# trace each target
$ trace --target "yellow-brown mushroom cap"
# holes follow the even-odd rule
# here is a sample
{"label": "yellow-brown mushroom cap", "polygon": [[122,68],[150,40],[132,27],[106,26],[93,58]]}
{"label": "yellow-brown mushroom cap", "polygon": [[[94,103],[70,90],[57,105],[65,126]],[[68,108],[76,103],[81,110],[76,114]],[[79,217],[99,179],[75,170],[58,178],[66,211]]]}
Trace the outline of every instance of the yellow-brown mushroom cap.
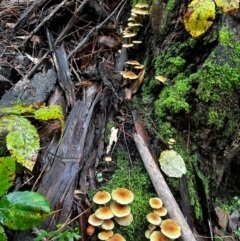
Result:
{"label": "yellow-brown mushroom cap", "polygon": [[122,217],[116,217],[114,218],[117,223],[122,226],[128,226],[132,223],[133,219],[133,216],[131,212],[129,215]]}
{"label": "yellow-brown mushroom cap", "polygon": [[120,234],[117,233],[115,234],[110,238],[109,237],[108,241],[126,241],[126,239]]}
{"label": "yellow-brown mushroom cap", "polygon": [[93,198],[93,202],[97,204],[105,204],[110,201],[111,197],[110,193],[109,193],[105,191],[100,191],[96,193]]}
{"label": "yellow-brown mushroom cap", "polygon": [[93,215],[90,215],[88,219],[88,223],[94,226],[100,226],[103,222],[103,220],[98,218],[95,214],[91,214]]}
{"label": "yellow-brown mushroom cap", "polygon": [[114,215],[111,210],[108,206],[105,206],[101,207],[95,211],[96,218],[97,216],[98,218],[103,220],[107,219],[111,219]]}
{"label": "yellow-brown mushroom cap", "polygon": [[152,208],[157,209],[161,208],[163,204],[162,200],[160,198],[156,197],[154,198],[150,198],[149,200],[149,204]]}
{"label": "yellow-brown mushroom cap", "polygon": [[156,209],[153,210],[155,214],[157,214],[159,216],[165,216],[167,214],[167,210],[164,206],[160,207],[162,208]]}
{"label": "yellow-brown mushroom cap", "polygon": [[161,228],[161,232],[166,236],[171,239],[175,239],[181,236],[181,227],[175,222],[171,219],[167,219],[163,221],[162,222],[160,226]]}
{"label": "yellow-brown mushroom cap", "polygon": [[151,230],[146,230],[145,233],[145,237],[148,239],[150,239],[150,237],[153,231]]}
{"label": "yellow-brown mushroom cap", "polygon": [[133,65],[140,65],[140,63],[138,61],[134,60],[127,60],[129,61],[125,62],[126,64]]}
{"label": "yellow-brown mushroom cap", "polygon": [[149,5],[146,3],[145,3],[140,2],[136,4],[135,7],[138,8],[148,8]]}
{"label": "yellow-brown mushroom cap", "polygon": [[153,231],[150,237],[150,241],[169,241],[171,240],[162,233],[163,232],[157,231]]}
{"label": "yellow-brown mushroom cap", "polygon": [[150,223],[148,226],[148,229],[153,231],[154,229],[155,231],[156,227],[155,225]]}
{"label": "yellow-brown mushroom cap", "polygon": [[[129,190],[125,188],[118,188],[114,190],[113,190],[111,194],[113,200],[114,200],[120,204],[125,205],[131,203],[133,201],[134,197],[133,193]],[[128,77],[126,78],[133,79],[133,76],[132,78],[128,76]],[[133,72],[131,72],[135,75],[134,78],[136,77],[137,79],[137,77]]]}
{"label": "yellow-brown mushroom cap", "polygon": [[[121,71],[120,74],[124,77],[122,78],[137,79],[138,77],[134,72],[130,71]],[[124,194],[122,190],[122,194],[118,195],[119,196],[124,196],[125,195],[125,197],[129,194]],[[112,197],[113,199],[113,196]]]}
{"label": "yellow-brown mushroom cap", "polygon": [[146,217],[149,223],[156,225],[159,225],[161,222],[162,221],[160,217],[156,214],[152,212],[148,214],[147,213]]}
{"label": "yellow-brown mushroom cap", "polygon": [[118,217],[122,217],[127,215],[130,214],[131,210],[130,206],[126,205],[124,205],[120,204],[115,201],[112,201],[110,205],[110,208],[115,216]]}
{"label": "yellow-brown mushroom cap", "polygon": [[148,10],[143,9],[135,7],[135,8],[132,9],[131,12],[139,15],[148,15],[149,14]]}
{"label": "yellow-brown mushroom cap", "polygon": [[106,240],[113,236],[113,231],[111,230],[105,230],[101,231],[98,235],[98,238],[101,240]]}
{"label": "yellow-brown mushroom cap", "polygon": [[101,224],[102,229],[107,230],[112,230],[114,227],[114,223],[111,219],[107,219],[103,221],[102,226]]}

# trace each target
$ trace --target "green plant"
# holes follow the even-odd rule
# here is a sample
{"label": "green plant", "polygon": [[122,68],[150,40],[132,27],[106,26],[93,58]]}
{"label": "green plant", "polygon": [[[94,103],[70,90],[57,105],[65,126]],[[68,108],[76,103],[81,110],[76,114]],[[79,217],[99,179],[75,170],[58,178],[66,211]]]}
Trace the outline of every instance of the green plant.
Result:
{"label": "green plant", "polygon": [[31,171],[33,167],[34,163],[34,159],[36,159],[37,153],[40,147],[40,142],[37,130],[26,117],[32,117],[38,120],[46,121],[48,120],[57,119],[61,122],[62,132],[63,134],[64,118],[61,106],[57,105],[46,107],[44,103],[39,103],[32,105],[27,105],[17,104],[14,106],[2,108],[0,110],[1,117],[0,120],[0,133],[6,133],[6,145],[12,156],[20,163]]}
{"label": "green plant", "polygon": [[6,226],[14,230],[26,230],[40,224],[50,213],[50,207],[47,199],[40,194],[36,192],[31,192],[27,191],[21,192],[15,192],[4,195],[13,183],[15,176],[15,161],[13,157],[0,157],[0,220],[0,241],[6,241],[7,238],[4,232],[2,225]]}
{"label": "green plant", "polygon": [[39,235],[35,238],[32,240],[36,241],[40,241],[44,239],[44,240],[49,241],[59,240],[60,241],[71,241],[78,240],[82,237],[79,234],[79,230],[78,226],[73,227],[66,226],[63,224],[58,224],[57,226],[57,230],[48,232],[45,230],[39,230]]}

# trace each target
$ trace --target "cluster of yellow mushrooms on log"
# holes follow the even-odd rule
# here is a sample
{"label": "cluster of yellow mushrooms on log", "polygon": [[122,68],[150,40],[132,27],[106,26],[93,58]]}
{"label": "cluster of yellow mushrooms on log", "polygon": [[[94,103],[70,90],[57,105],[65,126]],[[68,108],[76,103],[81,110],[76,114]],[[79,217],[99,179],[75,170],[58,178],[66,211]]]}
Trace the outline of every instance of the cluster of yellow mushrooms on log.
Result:
{"label": "cluster of yellow mushrooms on log", "polygon": [[[133,220],[133,216],[131,212],[131,207],[128,205],[133,202],[134,197],[133,193],[129,190],[125,188],[118,188],[113,190],[111,194],[105,191],[101,191],[97,192],[93,198],[93,202],[101,206],[96,210],[94,214],[90,215],[88,221],[90,225],[87,229],[87,234],[90,235],[95,231],[95,227],[99,227],[103,230],[98,233],[99,240],[118,241],[127,241],[121,234],[117,233],[114,234],[113,229],[115,224],[112,218],[114,218],[115,222],[122,226],[129,226]],[[108,205],[109,201],[111,203]]]}
{"label": "cluster of yellow mushrooms on log", "polygon": [[[167,215],[167,210],[163,205],[163,203],[161,199],[157,197],[156,197],[149,199],[149,203],[151,207],[152,209],[153,207],[153,212],[150,212],[146,217],[147,221],[151,224],[148,225],[148,230],[146,230],[145,235],[146,238],[150,239],[150,241],[169,241],[173,239],[175,239],[181,236],[181,227],[175,222],[171,219],[168,219],[162,220],[162,217]],[[156,228],[160,226],[160,230]]]}

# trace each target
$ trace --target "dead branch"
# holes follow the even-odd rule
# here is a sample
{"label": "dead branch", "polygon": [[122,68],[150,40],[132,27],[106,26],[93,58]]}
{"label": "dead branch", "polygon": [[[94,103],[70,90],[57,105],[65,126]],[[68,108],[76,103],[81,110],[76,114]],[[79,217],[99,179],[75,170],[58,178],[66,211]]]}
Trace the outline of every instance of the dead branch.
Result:
{"label": "dead branch", "polygon": [[40,29],[42,27],[55,15],[57,11],[61,9],[67,2],[69,0],[65,0],[59,4],[49,15],[44,18],[41,22],[29,35],[24,41],[22,45],[25,46],[26,46],[28,42],[32,37],[35,33],[37,33]]}
{"label": "dead branch", "polygon": [[84,0],[77,9],[76,11],[63,30],[56,40],[55,43],[56,46],[57,44],[61,39],[65,37],[70,30],[76,23],[78,21],[77,16],[77,15],[81,15],[80,14],[84,9],[84,8],[89,1],[90,0]]}
{"label": "dead branch", "polygon": [[126,0],[121,0],[121,1],[111,14],[101,23],[94,28],[92,28],[82,41],[74,48],[74,50],[69,53],[68,58],[69,59],[85,44],[86,44],[88,40],[92,37],[95,32],[96,31],[100,29],[111,17],[112,19],[112,17],[117,11],[125,1]]}
{"label": "dead branch", "polygon": [[182,233],[181,237],[182,241],[196,241],[196,239],[193,234],[186,221],[180,209],[162,175],[152,156],[140,135],[134,133],[133,138],[134,140],[138,150],[140,154],[146,169],[158,195],[162,200],[164,204],[168,211],[170,217],[180,225],[182,229]]}

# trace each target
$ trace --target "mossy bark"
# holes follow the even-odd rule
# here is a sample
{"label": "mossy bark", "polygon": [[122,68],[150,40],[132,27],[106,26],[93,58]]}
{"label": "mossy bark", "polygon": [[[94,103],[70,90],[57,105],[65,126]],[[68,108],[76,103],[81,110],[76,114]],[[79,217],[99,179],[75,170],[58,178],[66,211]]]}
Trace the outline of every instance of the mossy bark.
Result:
{"label": "mossy bark", "polygon": [[[225,191],[233,184],[232,179],[236,182],[235,188],[240,189],[240,183],[237,176],[240,171],[240,161],[238,155],[240,149],[239,138],[240,134],[238,120],[240,116],[239,106],[240,76],[240,32],[238,18],[220,14],[216,18],[213,25],[204,35],[194,39],[186,32],[182,21],[187,2],[180,0],[156,1],[152,3],[149,25],[145,36],[144,57],[148,72],[148,76],[141,89],[141,98],[145,104],[154,103],[155,109],[158,136],[167,144],[169,137],[182,138],[187,142],[185,147],[187,152],[198,157],[196,163],[199,169],[209,181],[209,190],[214,197]],[[169,78],[164,86],[153,79],[154,75],[163,75]]]}

